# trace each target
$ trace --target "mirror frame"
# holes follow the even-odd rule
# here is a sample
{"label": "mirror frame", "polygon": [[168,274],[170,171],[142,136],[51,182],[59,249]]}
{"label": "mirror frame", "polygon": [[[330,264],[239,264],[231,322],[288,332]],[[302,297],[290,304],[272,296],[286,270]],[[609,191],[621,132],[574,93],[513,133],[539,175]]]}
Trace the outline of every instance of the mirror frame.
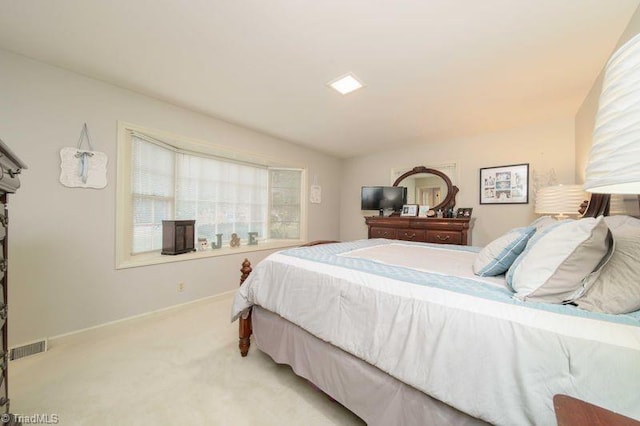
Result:
{"label": "mirror frame", "polygon": [[397,178],[393,184],[393,186],[400,186],[401,181],[406,178],[413,175],[423,173],[428,173],[436,175],[443,179],[448,187],[447,195],[443,201],[439,204],[429,208],[435,211],[441,209],[445,210],[454,207],[456,203],[455,198],[459,190],[458,187],[453,185],[449,177],[445,174],[437,170],[424,167],[425,166],[417,166]]}

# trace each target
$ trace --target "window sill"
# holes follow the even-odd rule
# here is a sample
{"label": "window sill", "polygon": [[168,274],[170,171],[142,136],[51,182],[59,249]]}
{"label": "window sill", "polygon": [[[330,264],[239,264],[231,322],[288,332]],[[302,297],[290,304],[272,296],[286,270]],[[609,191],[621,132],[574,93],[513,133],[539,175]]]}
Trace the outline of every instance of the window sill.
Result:
{"label": "window sill", "polygon": [[274,250],[300,246],[305,241],[299,240],[289,240],[285,241],[261,242],[256,245],[246,245],[234,248],[228,247],[223,247],[219,249],[211,249],[203,251],[198,251],[176,255],[163,255],[158,251],[136,255],[122,261],[116,263],[116,269],[122,269],[168,263],[223,256],[269,250]]}

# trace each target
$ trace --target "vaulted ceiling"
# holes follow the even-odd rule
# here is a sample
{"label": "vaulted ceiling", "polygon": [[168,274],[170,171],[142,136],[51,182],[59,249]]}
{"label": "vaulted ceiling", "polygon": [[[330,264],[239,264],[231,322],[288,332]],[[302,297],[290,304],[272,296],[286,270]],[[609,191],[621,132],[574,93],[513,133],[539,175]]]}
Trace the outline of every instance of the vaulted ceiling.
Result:
{"label": "vaulted ceiling", "polygon": [[[429,143],[574,115],[598,75],[640,0],[326,0],[318,1],[296,0],[32,0],[26,1],[0,0],[0,48],[42,61],[343,158],[407,144]],[[329,89],[325,83],[348,72],[354,72],[367,86],[347,96]]]}

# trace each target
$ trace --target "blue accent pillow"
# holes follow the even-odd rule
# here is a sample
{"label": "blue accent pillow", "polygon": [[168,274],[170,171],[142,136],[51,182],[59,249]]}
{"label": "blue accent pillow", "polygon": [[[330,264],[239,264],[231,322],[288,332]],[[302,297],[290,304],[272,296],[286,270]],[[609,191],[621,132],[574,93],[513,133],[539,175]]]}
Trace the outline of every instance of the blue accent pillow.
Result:
{"label": "blue accent pillow", "polygon": [[507,271],[512,264],[525,248],[530,238],[537,231],[534,226],[513,229],[490,243],[481,250],[475,260],[473,266],[473,270],[476,275],[483,276],[494,276],[502,274]]}

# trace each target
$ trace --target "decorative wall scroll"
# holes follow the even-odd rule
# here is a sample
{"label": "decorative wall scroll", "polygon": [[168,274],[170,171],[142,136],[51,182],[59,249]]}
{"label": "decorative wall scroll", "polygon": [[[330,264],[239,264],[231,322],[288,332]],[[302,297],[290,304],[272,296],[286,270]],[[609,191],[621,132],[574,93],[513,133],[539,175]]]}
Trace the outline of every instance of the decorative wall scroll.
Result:
{"label": "decorative wall scroll", "polygon": [[[78,143],[76,148],[70,147],[62,148],[60,152],[61,164],[60,182],[67,187],[93,188],[100,189],[107,186],[106,169],[108,159],[105,153],[94,151],[92,147],[86,122],[82,129]],[[89,150],[83,150],[82,146],[86,139]]]}

